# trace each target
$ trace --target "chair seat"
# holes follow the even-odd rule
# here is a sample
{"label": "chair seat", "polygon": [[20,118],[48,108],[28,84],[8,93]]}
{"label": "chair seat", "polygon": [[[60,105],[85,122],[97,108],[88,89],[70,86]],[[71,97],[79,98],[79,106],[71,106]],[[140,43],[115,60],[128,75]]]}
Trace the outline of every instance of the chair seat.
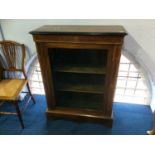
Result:
{"label": "chair seat", "polygon": [[24,85],[26,84],[27,80],[23,79],[4,79],[6,80],[1,80],[0,83],[0,100],[16,100],[19,95],[19,94],[21,91]]}

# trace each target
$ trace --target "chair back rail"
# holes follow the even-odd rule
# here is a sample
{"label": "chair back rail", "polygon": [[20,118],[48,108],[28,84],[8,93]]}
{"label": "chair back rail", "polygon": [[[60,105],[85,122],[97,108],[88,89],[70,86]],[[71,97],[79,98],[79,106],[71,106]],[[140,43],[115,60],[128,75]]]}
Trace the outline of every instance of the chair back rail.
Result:
{"label": "chair back rail", "polygon": [[25,46],[26,45],[22,44],[12,41],[7,40],[5,41],[0,41],[0,48],[2,52],[1,52],[3,56],[4,60],[6,63],[4,70],[4,71],[8,73],[8,74],[5,75],[10,78],[13,77],[14,79],[17,75],[18,77],[19,79],[19,75],[20,76],[22,75],[15,73],[18,72],[22,72],[24,76],[25,79],[27,79],[27,76],[26,75],[24,66],[25,66],[26,55],[25,50]]}
{"label": "chair back rail", "polygon": [[3,76],[3,69],[0,61],[0,82],[2,80]]}

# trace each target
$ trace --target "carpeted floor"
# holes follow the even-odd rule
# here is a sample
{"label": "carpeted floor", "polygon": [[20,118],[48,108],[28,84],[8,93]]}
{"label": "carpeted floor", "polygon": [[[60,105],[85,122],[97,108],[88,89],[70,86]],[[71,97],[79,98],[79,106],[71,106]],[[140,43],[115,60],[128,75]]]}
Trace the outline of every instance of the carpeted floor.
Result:
{"label": "carpeted floor", "polygon": [[[3,135],[49,135],[47,134],[54,135],[145,135],[147,130],[151,130],[153,123],[153,115],[149,106],[130,104],[114,103],[113,108],[114,116],[113,127],[110,129],[101,124],[84,122],[81,123],[62,119],[60,120],[47,120],[46,117],[45,113],[46,107],[45,97],[40,95],[36,95],[35,97],[37,102],[37,104],[30,103],[28,108],[25,112],[23,116],[24,121],[26,128],[22,129],[16,116],[0,116],[0,134]],[[0,109],[4,109],[11,110],[15,107],[8,108],[8,104],[6,104],[2,106],[1,105]]]}

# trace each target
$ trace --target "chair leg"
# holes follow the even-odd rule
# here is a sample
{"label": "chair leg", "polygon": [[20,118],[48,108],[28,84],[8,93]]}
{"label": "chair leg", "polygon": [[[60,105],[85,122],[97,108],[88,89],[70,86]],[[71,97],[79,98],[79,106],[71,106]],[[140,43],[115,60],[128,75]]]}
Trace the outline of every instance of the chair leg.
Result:
{"label": "chair leg", "polygon": [[29,83],[27,83],[27,87],[30,95],[35,105],[35,103],[36,103],[34,98],[31,92],[30,88]]}
{"label": "chair leg", "polygon": [[18,117],[21,125],[24,130],[24,125],[21,113],[19,107],[17,100],[14,105],[15,105]]}

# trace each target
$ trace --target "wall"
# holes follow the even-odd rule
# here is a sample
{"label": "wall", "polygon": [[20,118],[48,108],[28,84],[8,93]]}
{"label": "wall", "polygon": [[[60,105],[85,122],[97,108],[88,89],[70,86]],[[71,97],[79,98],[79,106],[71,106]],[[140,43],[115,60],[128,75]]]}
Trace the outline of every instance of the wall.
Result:
{"label": "wall", "polygon": [[1,19],[0,21],[0,41],[3,40],[3,35],[1,25]]}
{"label": "wall", "polygon": [[[154,70],[155,66],[155,58],[154,60],[155,54],[154,50],[155,48],[155,20],[96,20],[71,20],[67,19],[59,20],[53,19],[55,20],[13,20],[15,19],[9,20],[3,20],[5,19],[1,20],[1,24],[5,38],[6,39],[12,39],[23,43],[27,45],[30,57],[34,54],[35,54],[36,50],[35,45],[32,39],[32,37],[29,33],[30,31],[43,25],[48,25],[52,24],[59,25],[57,24],[74,25],[78,25],[76,24],[83,25],[123,25],[129,34],[125,38],[123,49],[125,52],[130,53],[144,70],[145,76],[146,76],[150,79],[152,88],[152,94],[154,94],[155,74]],[[151,105],[154,105],[153,101]]]}
{"label": "wall", "polygon": [[[8,39],[12,39],[21,42],[25,43],[29,48],[30,52],[30,55],[33,55],[36,49],[35,50],[35,45],[32,39],[32,37],[29,33],[30,31],[43,25],[52,24],[82,24],[99,25],[106,24],[123,25],[129,34],[125,39],[124,48],[126,50],[131,53],[137,57],[144,63],[141,64],[146,64],[147,66],[145,67],[149,68],[149,71],[152,71],[154,68],[155,62],[154,58],[155,54],[154,55],[155,43],[154,45],[155,39],[155,20],[64,20],[66,19],[60,20],[30,20],[15,20],[11,19],[13,20],[1,20],[1,24],[5,38]],[[151,72],[152,77],[155,77],[155,72]],[[153,78],[154,80],[155,82],[155,78]]]}

